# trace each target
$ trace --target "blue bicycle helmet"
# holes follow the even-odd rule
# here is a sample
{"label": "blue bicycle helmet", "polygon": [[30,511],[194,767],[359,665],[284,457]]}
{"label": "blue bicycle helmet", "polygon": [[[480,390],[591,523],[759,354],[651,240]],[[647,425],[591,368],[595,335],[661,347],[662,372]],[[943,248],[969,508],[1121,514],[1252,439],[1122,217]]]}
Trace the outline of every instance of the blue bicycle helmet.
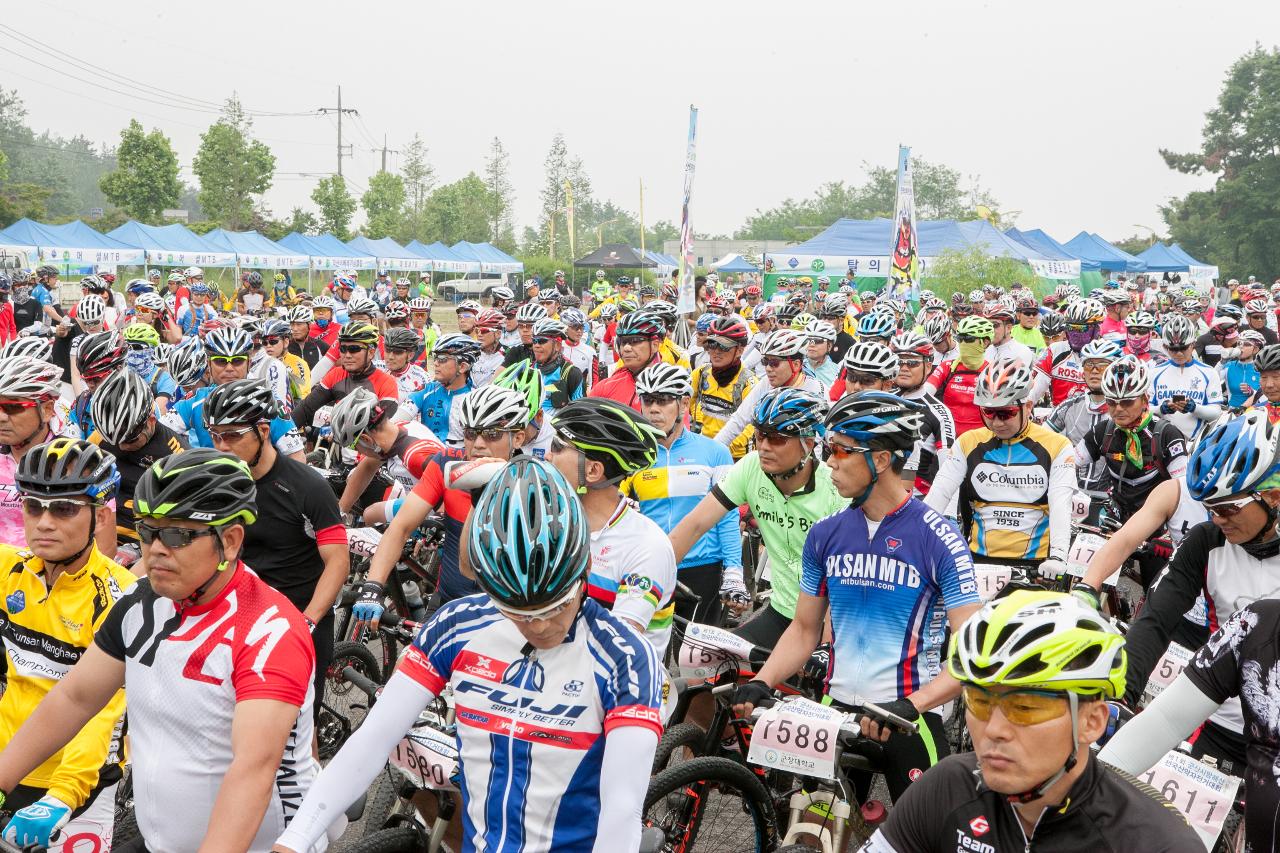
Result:
{"label": "blue bicycle helmet", "polygon": [[1211,501],[1243,493],[1258,491],[1280,470],[1280,425],[1271,424],[1264,409],[1255,409],[1214,429],[1200,440],[1193,452],[1187,467],[1186,480],[1189,493],[1197,501]]}
{"label": "blue bicycle helmet", "polygon": [[589,526],[581,503],[564,477],[550,464],[534,458],[523,457],[511,461],[481,492],[473,512],[468,545],[479,587],[502,606],[531,610],[557,601],[585,577],[590,555]]}
{"label": "blue bicycle helmet", "polygon": [[758,430],[779,433],[794,437],[811,437],[821,433],[826,404],[822,399],[812,393],[794,388],[783,388],[770,391],[760,400],[751,423]]}
{"label": "blue bicycle helmet", "polygon": [[705,313],[698,317],[695,326],[696,332],[709,332],[712,322],[715,318],[716,315]]}
{"label": "blue bicycle helmet", "polygon": [[1095,359],[1113,361],[1117,360],[1124,355],[1123,348],[1119,342],[1109,338],[1096,338],[1081,348],[1079,355],[1082,362]]}
{"label": "blue bicycle helmet", "polygon": [[253,349],[253,342],[250,334],[243,330],[232,326],[223,326],[210,331],[205,338],[203,344],[207,357],[230,357],[250,354]]}
{"label": "blue bicycle helmet", "polygon": [[893,336],[896,330],[896,324],[891,314],[873,311],[863,316],[859,321],[857,331],[859,338],[878,337],[888,338]]}

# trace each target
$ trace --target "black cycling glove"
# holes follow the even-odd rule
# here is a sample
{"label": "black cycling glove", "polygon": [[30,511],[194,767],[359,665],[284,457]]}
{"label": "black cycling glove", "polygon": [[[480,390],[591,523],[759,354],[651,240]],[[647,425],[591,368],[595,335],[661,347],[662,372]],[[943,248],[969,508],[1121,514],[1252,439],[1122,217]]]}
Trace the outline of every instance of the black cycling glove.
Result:
{"label": "black cycling glove", "polygon": [[764,700],[772,698],[773,690],[764,681],[752,680],[736,687],[732,701],[733,705],[749,704],[753,706],[758,706]]}

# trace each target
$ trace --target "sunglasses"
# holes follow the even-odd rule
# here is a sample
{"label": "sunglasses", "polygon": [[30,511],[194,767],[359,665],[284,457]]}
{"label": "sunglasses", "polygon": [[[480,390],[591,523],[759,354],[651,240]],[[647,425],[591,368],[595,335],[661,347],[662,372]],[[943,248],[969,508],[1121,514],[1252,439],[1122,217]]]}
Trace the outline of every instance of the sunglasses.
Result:
{"label": "sunglasses", "polygon": [[673,395],[659,394],[639,394],[641,402],[645,405],[666,405],[680,400],[681,398]]}
{"label": "sunglasses", "polygon": [[86,503],[67,499],[48,499],[31,496],[22,496],[22,509],[25,514],[32,517],[37,517],[46,512],[51,513],[56,520],[68,520],[75,517],[81,509],[90,506]]}
{"label": "sunglasses", "polygon": [[911,368],[920,366],[924,364],[925,360],[922,358],[900,357],[899,360],[900,367],[904,367]]}
{"label": "sunglasses", "polygon": [[279,336],[270,336],[263,339],[264,344],[269,346],[274,345],[281,343],[284,339]]}
{"label": "sunglasses", "polygon": [[361,345],[340,345],[339,348],[340,353],[345,354],[356,354],[367,351],[368,347]]}
{"label": "sunglasses", "polygon": [[767,368],[775,368],[785,363],[789,363],[791,359],[785,359],[777,357],[766,357],[761,359],[761,364]]}
{"label": "sunglasses", "polygon": [[529,323],[521,322],[517,324],[517,329],[526,329],[531,330],[534,324],[530,322]]}
{"label": "sunglasses", "polygon": [[135,528],[143,544],[150,545],[158,538],[166,548],[175,549],[187,547],[196,539],[203,536],[217,536],[215,528],[194,529],[181,527],[155,527],[139,520]]}
{"label": "sunglasses", "polygon": [[772,431],[765,431],[757,429],[754,434],[753,439],[757,444],[766,444],[772,446],[782,446],[795,437],[778,432]]}
{"label": "sunglasses", "polygon": [[869,448],[864,448],[837,443],[829,440],[824,444],[828,458],[846,458],[871,452]]}
{"label": "sunglasses", "polygon": [[1166,344],[1166,349],[1172,352],[1182,352],[1191,349],[1192,344],[1188,344],[1179,346],[1172,345],[1170,344]]}
{"label": "sunglasses", "polygon": [[128,348],[133,351],[139,351],[147,349],[151,349],[150,345],[142,342],[128,342]]}
{"label": "sunglasses", "polygon": [[557,435],[552,437],[549,450],[554,453],[562,453],[570,450],[577,451],[577,447],[564,441]]}
{"label": "sunglasses", "polygon": [[1029,316],[1033,317],[1038,315],[1038,311],[1034,309],[1019,310],[1017,314],[1024,316]]}
{"label": "sunglasses", "polygon": [[1142,401],[1145,401],[1146,397],[1134,397],[1130,398],[1116,399],[1108,398],[1106,400],[1107,405],[1114,408],[1126,408]]}
{"label": "sunglasses", "polygon": [[256,426],[249,426],[239,429],[209,430],[210,437],[215,444],[220,443],[230,443],[252,432],[256,431]]}
{"label": "sunglasses", "polygon": [[463,428],[464,439],[472,441],[482,438],[487,443],[493,443],[498,441],[505,435],[514,433],[514,430],[492,429],[482,429]]}
{"label": "sunglasses", "polygon": [[871,385],[880,383],[885,378],[874,374],[862,372],[848,372],[846,378],[848,382],[858,385]]}
{"label": "sunglasses", "polygon": [[11,417],[15,417],[21,414],[25,410],[34,408],[39,405],[38,401],[7,401],[5,402],[0,402],[0,411],[6,415]]}
{"label": "sunglasses", "polygon": [[957,334],[956,338],[959,343],[971,343],[979,341],[988,340],[988,338],[981,338],[970,335],[963,335]]}
{"label": "sunglasses", "polygon": [[640,335],[628,335],[617,337],[617,343],[620,348],[629,346],[634,347],[651,340],[648,336]]}
{"label": "sunglasses", "polygon": [[208,358],[209,362],[214,364],[227,365],[248,361],[248,355],[221,356],[215,355]]}
{"label": "sunglasses", "polygon": [[1016,407],[1002,407],[998,408],[986,407],[979,407],[981,414],[985,417],[1003,421],[1012,419],[1020,413],[1021,409]]}
{"label": "sunglasses", "polygon": [[737,348],[737,344],[726,343],[718,341],[709,340],[705,344],[705,349],[709,351],[727,352]]}
{"label": "sunglasses", "polygon": [[1040,724],[1060,717],[1067,713],[1069,706],[1067,697],[1064,693],[1038,690],[1022,690],[1005,693],[993,693],[975,685],[963,685],[962,692],[965,706],[969,713],[981,721],[986,722],[990,720],[994,710],[998,707],[1002,715],[1013,725],[1024,726]]}
{"label": "sunglasses", "polygon": [[538,345],[544,345],[553,342],[557,342],[563,339],[558,337],[546,336],[536,336],[532,339],[532,343]]}
{"label": "sunglasses", "polygon": [[1233,500],[1226,500],[1203,504],[1204,508],[1211,514],[1224,519],[1233,517],[1241,512],[1251,503],[1259,497],[1255,492],[1244,498]]}
{"label": "sunglasses", "polygon": [[1080,324],[1068,323],[1067,327],[1069,331],[1080,332],[1090,331],[1096,328],[1096,324]]}

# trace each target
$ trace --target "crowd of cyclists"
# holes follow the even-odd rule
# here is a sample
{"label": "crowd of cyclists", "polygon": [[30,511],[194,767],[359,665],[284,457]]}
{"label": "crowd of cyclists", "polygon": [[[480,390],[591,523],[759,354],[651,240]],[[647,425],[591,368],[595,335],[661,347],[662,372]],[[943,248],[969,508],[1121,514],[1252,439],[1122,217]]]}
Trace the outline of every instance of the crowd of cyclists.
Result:
{"label": "crowd of cyclists", "polygon": [[[1087,294],[1071,283],[1039,295],[1025,284],[905,300],[825,278],[779,278],[771,288],[699,277],[694,313],[680,313],[676,286],[605,275],[575,294],[560,274],[457,303],[436,303],[415,283],[380,272],[369,288],[342,271],[317,296],[251,271],[228,299],[195,268],[125,281],[90,274],[68,305],[53,266],[0,278],[0,608],[7,674],[0,710],[0,803],[7,842],[55,849],[188,850],[318,851],[340,842],[348,808],[372,786],[400,741],[437,699],[456,713],[462,849],[494,851],[713,849],[714,837],[652,847],[645,796],[679,687],[677,656],[691,624],[721,627],[768,654],[731,694],[740,718],[796,689],[843,713],[869,706],[917,725],[913,735],[862,719],[864,737],[880,744],[889,818],[859,843],[864,851],[1195,850],[1204,846],[1182,815],[1137,778],[1183,741],[1244,780],[1246,849],[1276,850],[1280,805],[1280,341],[1280,284],[1199,285],[1171,276],[1111,280]],[[367,715],[323,768],[315,746],[337,641],[374,634],[394,612],[420,626]],[[401,586],[397,565],[425,530],[440,559],[434,587]],[[1181,675],[1141,710],[1151,673],[1173,642],[1195,653]],[[1114,611],[1114,574],[1132,561],[1137,613]],[[1081,524],[1106,538],[1084,567],[1068,565]],[[126,783],[138,831],[113,840],[113,824]],[[376,546],[356,574],[352,530],[375,528]],[[952,755],[951,717],[961,716],[969,747]],[[1009,579],[994,596],[979,581],[993,567]],[[855,785],[860,804],[872,795],[869,775]]]}

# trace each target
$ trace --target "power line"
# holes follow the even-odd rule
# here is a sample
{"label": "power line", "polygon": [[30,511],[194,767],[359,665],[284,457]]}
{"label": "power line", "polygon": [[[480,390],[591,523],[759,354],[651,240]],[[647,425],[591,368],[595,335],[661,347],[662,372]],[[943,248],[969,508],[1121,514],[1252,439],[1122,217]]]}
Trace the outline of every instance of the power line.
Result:
{"label": "power line", "polygon": [[353,146],[349,145],[344,148],[342,141],[342,119],[344,114],[352,114],[359,120],[359,113],[355,108],[342,108],[341,86],[337,86],[337,106],[333,108],[325,107],[319,108],[316,112],[327,115],[331,113],[337,116],[337,175],[342,176],[342,163],[343,157],[353,157]]}

